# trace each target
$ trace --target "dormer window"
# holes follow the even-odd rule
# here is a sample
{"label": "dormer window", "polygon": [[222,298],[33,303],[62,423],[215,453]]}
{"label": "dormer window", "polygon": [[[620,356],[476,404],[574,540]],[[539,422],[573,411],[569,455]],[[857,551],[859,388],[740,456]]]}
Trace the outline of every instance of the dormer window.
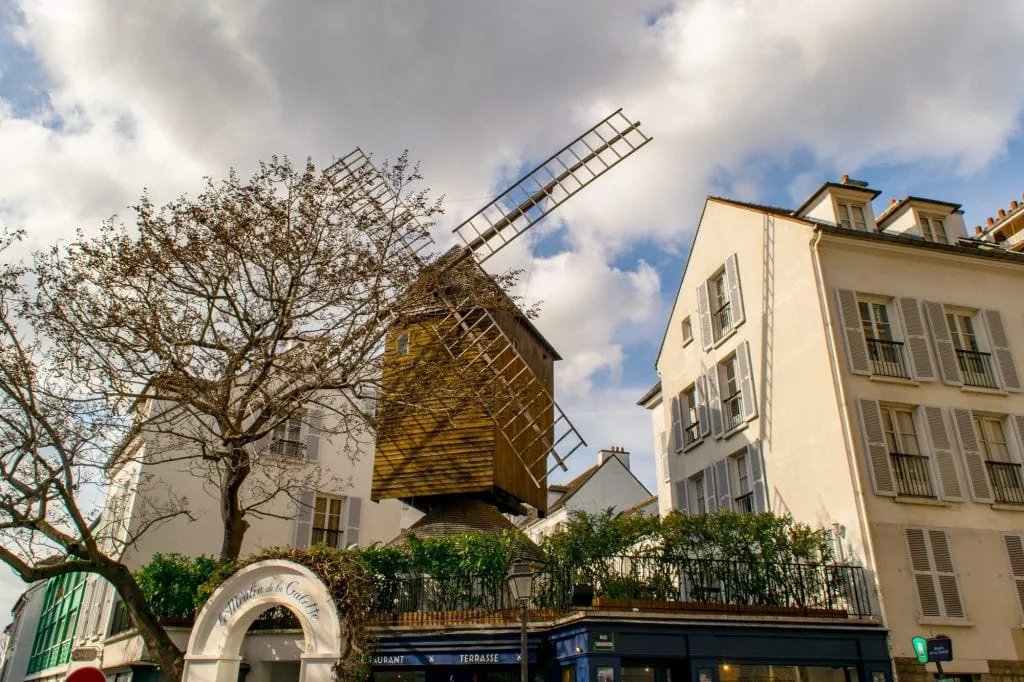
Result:
{"label": "dormer window", "polygon": [[862,203],[853,202],[837,201],[837,209],[840,227],[861,231],[867,231],[867,227],[865,205]]}
{"label": "dormer window", "polygon": [[944,222],[942,218],[934,216],[920,215],[920,221],[922,236],[925,240],[942,244],[949,244],[947,236]]}

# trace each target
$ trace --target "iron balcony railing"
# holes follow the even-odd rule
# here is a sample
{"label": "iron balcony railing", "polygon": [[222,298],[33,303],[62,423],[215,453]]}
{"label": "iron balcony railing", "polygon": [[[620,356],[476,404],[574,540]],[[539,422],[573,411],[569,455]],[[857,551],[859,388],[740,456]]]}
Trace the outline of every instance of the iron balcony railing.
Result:
{"label": "iron balcony railing", "polygon": [[891,453],[890,456],[897,481],[897,493],[903,496],[929,498],[935,498],[930,478],[928,457],[919,455],[911,455],[899,453]]}
{"label": "iron balcony railing", "polygon": [[726,302],[713,313],[714,329],[716,340],[730,330],[732,325],[731,310],[730,302]]}
{"label": "iron balcony railing", "polygon": [[684,431],[684,446],[688,446],[696,442],[700,439],[700,426],[699,422],[696,422],[687,426]]}
{"label": "iron balcony railing", "polygon": [[344,532],[342,530],[318,528],[313,527],[311,537],[311,545],[315,545],[322,544],[332,548],[344,549],[343,543],[343,536]]}
{"label": "iron balcony railing", "polygon": [[872,364],[873,374],[882,376],[911,379],[904,357],[904,344],[900,342],[871,338],[866,338],[869,354]]}
{"label": "iron balcony railing", "polygon": [[1008,462],[986,461],[990,480],[992,484],[994,498],[997,503],[1010,504],[1024,504],[1024,479],[1022,479],[1021,464]]}
{"label": "iron balcony railing", "polygon": [[[557,614],[572,611],[573,585],[586,584],[593,589],[594,606],[624,607],[622,600],[643,602],[635,609],[661,602],[683,609],[708,609],[741,613],[757,608],[795,609],[799,611],[823,610],[860,618],[873,615],[866,577],[863,568],[843,565],[789,564],[682,558],[614,556],[595,559],[577,569],[536,573],[531,608]],[[511,597],[504,577],[455,576],[443,577],[415,576],[378,579],[373,611],[379,624],[437,624],[477,620],[487,622],[504,613],[515,613],[515,600]]]}
{"label": "iron balcony railing", "polygon": [[734,503],[734,507],[736,512],[750,514],[754,512],[753,501],[753,492],[749,492],[735,498]]}
{"label": "iron balcony railing", "polygon": [[723,407],[725,423],[725,430],[728,431],[738,427],[743,421],[742,392],[737,392],[723,399]]}
{"label": "iron balcony railing", "polygon": [[963,377],[964,384],[972,386],[990,388],[999,388],[991,364],[991,354],[977,351],[956,349],[959,366]]}

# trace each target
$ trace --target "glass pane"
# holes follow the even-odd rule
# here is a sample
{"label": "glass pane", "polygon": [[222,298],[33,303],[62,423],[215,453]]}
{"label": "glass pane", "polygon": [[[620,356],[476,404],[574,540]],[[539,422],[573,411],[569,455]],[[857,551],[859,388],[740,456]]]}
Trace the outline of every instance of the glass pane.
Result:
{"label": "glass pane", "polygon": [[321,497],[317,497],[315,503],[314,518],[313,525],[322,529],[324,526],[328,501],[326,498]]}
{"label": "glass pane", "polygon": [[883,407],[881,411],[883,424],[883,429],[885,433],[887,445],[890,453],[896,453],[900,452],[898,443],[896,438],[895,429],[892,418],[890,409]]}
{"label": "glass pane", "polygon": [[883,304],[875,303],[872,305],[877,331],[877,338],[883,340],[892,341],[891,325],[887,313],[887,306]]}
{"label": "glass pane", "polygon": [[903,410],[896,411],[897,423],[900,435],[901,452],[905,454],[918,455],[920,453],[913,416],[911,412]]}
{"label": "glass pane", "polygon": [[839,220],[841,225],[846,228],[852,228],[851,224],[849,212],[847,206],[843,203],[838,204]]}
{"label": "glass pane", "polygon": [[961,341],[957,322],[957,318],[952,314],[948,313],[946,314],[947,324],[951,334],[953,343],[956,349],[962,349],[964,348]]}
{"label": "glass pane", "polygon": [[872,320],[870,304],[863,301],[859,301],[858,304],[863,329],[866,338],[874,338],[873,324]]}
{"label": "glass pane", "polygon": [[326,527],[332,530],[337,530],[340,526],[342,500],[338,499],[330,499],[330,510],[328,518],[328,524]]}
{"label": "glass pane", "polygon": [[983,456],[987,459],[990,459],[990,449],[988,444],[987,435],[981,420],[979,417],[973,417],[974,427],[978,437]]}
{"label": "glass pane", "polygon": [[863,207],[859,205],[853,205],[852,208],[854,228],[862,231],[866,231],[866,220]]}
{"label": "glass pane", "polygon": [[960,328],[963,336],[963,340],[966,348],[973,351],[978,351],[979,349],[973,327],[973,323],[970,317],[965,315],[959,316]]}

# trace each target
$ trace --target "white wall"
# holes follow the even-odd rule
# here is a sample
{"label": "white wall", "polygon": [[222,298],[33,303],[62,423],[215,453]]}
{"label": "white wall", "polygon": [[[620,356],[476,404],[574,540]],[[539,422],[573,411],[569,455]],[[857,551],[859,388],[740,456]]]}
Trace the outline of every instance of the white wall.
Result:
{"label": "white wall", "polygon": [[7,655],[4,661],[3,673],[0,677],[0,682],[21,682],[24,678],[27,671],[29,659],[41,611],[45,586],[45,580],[29,586],[23,595],[23,603],[13,622],[7,648]]}

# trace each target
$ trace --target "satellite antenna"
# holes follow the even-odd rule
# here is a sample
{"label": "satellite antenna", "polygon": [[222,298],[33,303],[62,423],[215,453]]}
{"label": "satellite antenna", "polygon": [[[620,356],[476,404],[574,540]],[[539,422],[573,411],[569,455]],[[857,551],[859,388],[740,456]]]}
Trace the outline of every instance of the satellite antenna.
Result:
{"label": "satellite antenna", "polygon": [[[440,286],[433,292],[436,304],[413,321],[396,321],[386,340],[380,401],[383,407],[395,390],[401,356],[429,346],[446,354],[449,365],[473,376],[471,401],[462,401],[440,395],[428,411],[402,410],[376,444],[371,499],[397,498],[426,512],[462,499],[483,501],[505,512],[522,513],[524,501],[545,515],[547,506],[546,478],[586,442],[553,397],[553,363],[559,356],[524,315],[493,311],[472,300],[474,287]],[[364,179],[354,183],[355,206],[372,205],[393,216],[391,224],[426,275],[428,271],[442,283],[448,274],[498,286],[482,265],[552,211],[652,140],[618,109],[531,170],[453,230],[465,244],[435,258],[430,250],[434,243],[405,208],[363,152],[358,148],[326,169],[336,182]]]}

